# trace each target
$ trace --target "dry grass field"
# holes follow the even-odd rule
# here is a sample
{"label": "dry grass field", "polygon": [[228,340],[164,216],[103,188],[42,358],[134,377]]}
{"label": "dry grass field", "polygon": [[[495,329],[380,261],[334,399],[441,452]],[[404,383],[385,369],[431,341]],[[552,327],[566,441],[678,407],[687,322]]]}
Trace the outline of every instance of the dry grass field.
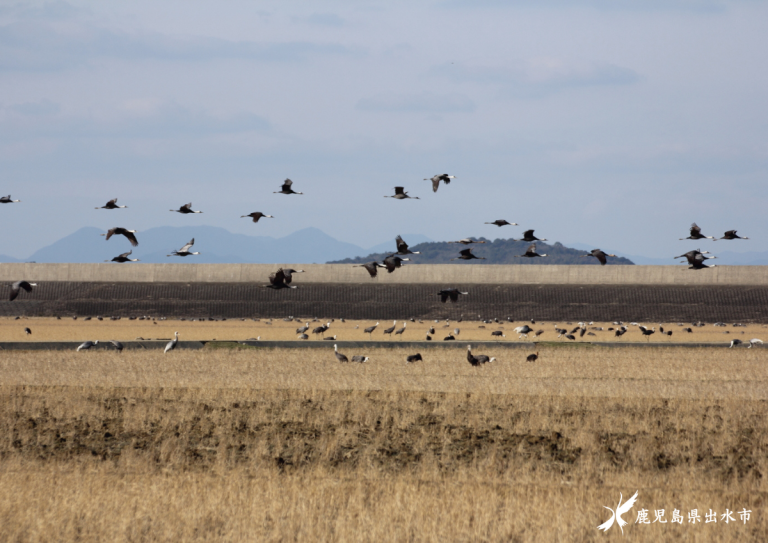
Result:
{"label": "dry grass field", "polygon": [[[296,329],[305,325],[308,321],[297,322],[280,319],[208,321],[170,320],[89,320],[65,318],[22,318],[18,320],[0,317],[0,341],[70,341],[99,340],[170,339],[177,330],[182,340],[243,340],[259,337],[263,340],[297,340]],[[364,333],[364,329],[377,323],[369,321],[345,321],[334,320],[325,336],[335,336],[340,341],[423,341],[432,326],[436,330],[432,340],[441,341],[456,328],[460,329],[457,341],[534,341],[533,333],[521,340],[513,328],[527,324],[536,331],[545,330],[535,341],[570,342],[565,337],[557,338],[554,327],[572,330],[579,322],[507,322],[486,324],[478,321],[451,322],[417,321],[397,321],[398,330],[406,323],[406,331],[401,335],[386,335],[382,332],[393,325],[393,321],[381,322],[371,336]],[[711,322],[703,327],[692,327],[690,323],[638,323],[657,330],[661,327],[674,333],[670,336],[657,333],[647,338],[634,326],[629,326],[629,331],[618,339],[609,328],[617,328],[611,323],[594,323],[587,327],[587,332],[582,338],[577,334],[576,342],[640,342],[663,343],[696,342],[729,343],[734,337],[746,342],[757,337],[768,342],[768,326],[763,324],[751,324],[735,327],[730,323],[725,327],[715,327]],[[322,319],[318,322],[310,322],[309,341],[319,340],[320,336],[312,335],[311,330],[332,319]],[[491,331],[501,331],[507,337],[493,337]],[[27,335],[23,328],[30,328],[33,334]],[[691,327],[693,332],[689,333],[683,329]]]}
{"label": "dry grass field", "polygon": [[[768,354],[765,349],[643,348],[610,349],[587,346],[546,346],[536,363],[525,362],[525,351],[483,349],[500,360],[475,368],[466,363],[463,349],[431,351],[422,363],[406,365],[404,349],[358,349],[372,360],[365,364],[339,364],[329,350],[288,350],[243,348],[169,352],[0,352],[0,541],[544,541],[765,541],[768,456]],[[639,490],[638,504],[625,515],[624,537],[615,525],[606,535],[596,530],[622,494],[625,500]],[[722,513],[751,510],[749,522],[724,522]],[[651,524],[634,524],[640,509],[647,509]],[[653,523],[655,510],[664,509],[666,524]],[[685,517],[682,525],[670,522],[675,508]],[[702,521],[692,525],[686,517],[696,508]],[[717,511],[717,523],[704,523],[708,510]]]}

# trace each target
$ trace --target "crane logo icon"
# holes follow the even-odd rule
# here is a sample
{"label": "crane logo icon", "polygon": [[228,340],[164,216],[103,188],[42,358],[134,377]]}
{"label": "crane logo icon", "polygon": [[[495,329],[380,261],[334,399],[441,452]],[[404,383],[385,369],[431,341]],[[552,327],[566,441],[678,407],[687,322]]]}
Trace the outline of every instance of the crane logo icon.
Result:
{"label": "crane logo icon", "polygon": [[629,511],[634,505],[638,496],[638,491],[636,491],[634,495],[622,505],[621,501],[622,501],[623,496],[620,492],[620,498],[615,510],[605,506],[603,507],[612,512],[611,517],[604,523],[598,526],[598,530],[608,531],[616,520],[620,528],[623,535],[623,526],[627,524],[620,516]]}

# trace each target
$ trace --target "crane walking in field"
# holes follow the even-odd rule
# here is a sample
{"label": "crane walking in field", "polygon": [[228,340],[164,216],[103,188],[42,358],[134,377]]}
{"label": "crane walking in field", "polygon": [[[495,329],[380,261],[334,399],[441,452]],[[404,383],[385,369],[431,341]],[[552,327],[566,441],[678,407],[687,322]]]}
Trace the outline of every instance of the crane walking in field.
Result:
{"label": "crane walking in field", "polygon": [[168,352],[173,350],[177,347],[178,343],[178,339],[179,333],[177,332],[179,331],[175,332],[175,336],[166,346],[164,350],[164,354],[168,353]]}
{"label": "crane walking in field", "polygon": [[338,345],[334,344],[334,352],[336,357],[338,361],[342,363],[346,363],[349,362],[347,356],[339,352],[338,351],[337,346]]}

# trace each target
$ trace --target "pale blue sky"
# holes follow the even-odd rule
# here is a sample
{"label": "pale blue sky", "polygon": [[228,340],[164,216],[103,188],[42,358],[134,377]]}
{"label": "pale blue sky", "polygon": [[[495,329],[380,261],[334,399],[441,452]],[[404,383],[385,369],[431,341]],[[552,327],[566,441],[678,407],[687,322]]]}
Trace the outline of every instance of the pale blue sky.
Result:
{"label": "pale blue sky", "polygon": [[[341,240],[368,247],[405,232],[420,232],[438,241],[468,236],[517,237],[526,226],[552,241],[579,242],[652,257],[672,257],[700,244],[679,241],[694,220],[711,236],[733,228],[753,240],[715,244],[719,250],[767,251],[768,192],[768,41],[765,36],[768,3],[755,1],[678,0],[556,1],[330,2],[162,1],[121,2],[25,2],[0,4],[0,191],[24,202],[0,207],[1,253],[23,258],[82,226],[148,228],[161,225],[212,224],[239,233],[279,236],[313,225]],[[424,178],[446,171],[458,178],[434,195]],[[287,176],[305,196],[272,195]],[[184,217],[167,211],[189,201],[205,214]],[[278,218],[254,225],[239,216],[259,210]],[[92,209],[115,197],[131,208],[112,212]],[[400,184],[419,201],[383,199]],[[501,217],[522,226],[502,229],[482,224]]]}

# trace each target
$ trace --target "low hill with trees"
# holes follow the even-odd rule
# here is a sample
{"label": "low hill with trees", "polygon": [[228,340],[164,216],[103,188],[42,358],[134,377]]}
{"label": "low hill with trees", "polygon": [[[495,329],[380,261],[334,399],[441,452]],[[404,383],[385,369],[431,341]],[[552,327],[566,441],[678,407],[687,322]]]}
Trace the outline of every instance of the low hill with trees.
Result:
{"label": "low hill with trees", "polygon": [[[451,263],[451,259],[459,256],[459,251],[466,248],[471,247],[476,256],[485,258],[485,260],[453,261],[453,263],[469,262],[475,264],[517,264],[521,265],[542,264],[600,265],[596,258],[581,258],[588,252],[566,247],[558,242],[551,244],[544,242],[536,242],[536,252],[548,255],[541,258],[519,258],[514,255],[523,255],[531,243],[509,239],[496,239],[491,241],[481,237],[477,239],[486,243],[466,245],[446,242],[428,242],[415,245],[409,249],[422,254],[416,255],[407,255],[412,259],[414,264],[442,264]],[[375,253],[364,257],[350,258],[328,262],[332,264],[357,264],[375,260],[380,262],[388,255],[396,252],[396,245],[393,238],[392,245],[392,251],[387,253]],[[630,265],[634,264],[631,260],[621,257],[608,257],[608,265]]]}

